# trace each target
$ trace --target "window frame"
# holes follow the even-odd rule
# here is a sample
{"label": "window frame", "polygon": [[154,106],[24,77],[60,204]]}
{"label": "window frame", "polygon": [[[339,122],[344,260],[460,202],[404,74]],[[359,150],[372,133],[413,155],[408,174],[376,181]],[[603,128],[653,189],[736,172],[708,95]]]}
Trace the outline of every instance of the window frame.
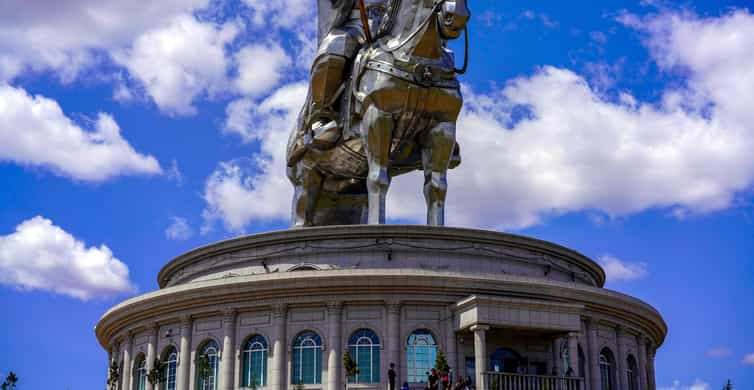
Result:
{"label": "window frame", "polygon": [[[258,333],[250,336],[244,344],[241,354],[241,376],[241,387],[249,388],[252,387],[252,377],[255,381],[253,386],[260,387],[266,387],[268,378],[268,367],[269,347],[266,338]],[[261,370],[259,378],[254,377],[254,360],[256,354],[261,354]]]}
{"label": "window frame", "polygon": [[[322,338],[316,331],[307,330],[299,333],[295,337],[291,355],[292,364],[290,381],[292,385],[296,385],[300,384],[307,385],[322,385],[322,374],[323,366],[322,362],[323,348]],[[312,351],[313,355],[313,364],[312,368],[313,380],[311,383],[305,380],[304,371],[304,366],[305,352]]]}
{"label": "window frame", "polygon": [[[161,370],[164,370],[164,380],[160,384],[161,390],[177,390],[177,372],[178,354],[176,346],[171,345],[166,348],[162,355],[163,356]],[[171,371],[172,373],[172,387],[171,384]]]}
{"label": "window frame", "polygon": [[615,372],[615,363],[612,352],[608,348],[604,348],[600,353],[599,357],[600,377],[601,390],[616,390],[615,381],[616,377]]}
{"label": "window frame", "polygon": [[133,390],[145,390],[147,381],[147,364],[146,357],[142,354],[140,354],[135,361],[133,373]]}
{"label": "window frame", "polygon": [[[209,378],[201,378],[198,369],[196,373],[197,390],[217,390],[218,383],[219,363],[219,345],[215,340],[211,339],[210,340],[203,342],[196,357],[197,361],[202,355],[206,354],[208,357],[210,362],[211,372]],[[209,382],[210,378],[212,382]]]}
{"label": "window frame", "polygon": [[[434,366],[434,360],[436,360],[439,347],[434,333],[427,329],[416,329],[410,333],[406,343],[407,349],[406,353],[407,367],[407,382],[414,384],[426,383],[426,375],[420,371],[430,371]],[[427,348],[426,360],[419,360],[417,357],[417,348]],[[417,341],[425,340],[428,336],[431,340],[431,344],[418,345]],[[416,363],[422,363],[420,368]],[[412,344],[412,337],[414,341]]]}
{"label": "window frame", "polygon": [[[366,328],[362,328],[353,332],[349,338],[348,350],[352,357],[355,361],[360,370],[368,365],[369,369],[369,378],[366,380],[362,380],[361,373],[353,377],[348,377],[348,383],[359,384],[371,384],[380,383],[381,346],[379,337],[376,332],[371,329]],[[364,364],[360,361],[359,349],[369,349],[369,355],[368,363]],[[361,343],[361,341],[366,341],[369,343]]]}

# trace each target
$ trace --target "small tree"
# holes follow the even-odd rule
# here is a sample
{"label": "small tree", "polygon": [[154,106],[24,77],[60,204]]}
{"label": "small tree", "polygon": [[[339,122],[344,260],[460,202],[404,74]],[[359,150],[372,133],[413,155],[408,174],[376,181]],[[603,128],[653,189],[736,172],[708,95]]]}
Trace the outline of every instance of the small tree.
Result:
{"label": "small tree", "polygon": [[197,369],[199,376],[200,382],[204,382],[210,375],[212,369],[209,356],[205,352],[198,357],[197,363]]}
{"label": "small tree", "polygon": [[723,388],[723,390],[734,390],[734,388],[731,381],[729,379],[727,383]]}
{"label": "small tree", "polygon": [[360,373],[357,362],[353,360],[352,355],[351,357],[350,351],[346,351],[343,356],[343,366],[345,371],[346,381],[345,387],[347,388],[348,378],[353,378],[354,381],[356,381],[356,376]]}
{"label": "small tree", "polygon": [[16,384],[18,380],[17,376],[11,371],[7,376],[1,387],[2,389],[3,390],[11,390],[16,388]]}
{"label": "small tree", "polygon": [[116,361],[112,361],[109,370],[107,382],[107,388],[110,390],[116,390],[121,377],[120,372],[120,367]]}
{"label": "small tree", "polygon": [[163,365],[159,358],[156,358],[153,363],[152,369],[147,373],[147,379],[153,386],[164,381],[165,374],[162,365]]}
{"label": "small tree", "polygon": [[446,358],[441,350],[438,350],[438,353],[436,359],[434,368],[438,371],[438,373],[441,377],[450,373],[450,368]]}

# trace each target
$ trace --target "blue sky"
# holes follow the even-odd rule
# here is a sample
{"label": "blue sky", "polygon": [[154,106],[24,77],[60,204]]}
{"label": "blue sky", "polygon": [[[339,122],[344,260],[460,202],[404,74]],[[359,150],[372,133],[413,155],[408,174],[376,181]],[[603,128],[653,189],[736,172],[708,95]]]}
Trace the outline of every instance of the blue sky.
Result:
{"label": "blue sky", "polygon": [[[282,173],[282,146],[303,96],[313,49],[313,1],[193,0],[96,0],[40,1],[2,0],[0,4],[0,296],[3,309],[0,334],[0,373],[17,372],[23,389],[95,389],[104,386],[107,358],[94,337],[93,326],[106,309],[128,296],[156,289],[156,273],[169,259],[191,248],[237,235],[286,228],[291,189]],[[465,163],[450,176],[449,224],[511,231],[564,244],[602,262],[608,269],[608,287],[636,296],[659,308],[670,326],[670,335],[657,356],[657,384],[665,390],[719,389],[729,377],[739,389],[754,388],[754,135],[754,15],[743,1],[662,2],[512,1],[477,0],[472,2],[471,68],[463,79],[467,105],[458,127]],[[393,223],[419,223],[424,212],[416,175],[396,180],[387,209]]]}

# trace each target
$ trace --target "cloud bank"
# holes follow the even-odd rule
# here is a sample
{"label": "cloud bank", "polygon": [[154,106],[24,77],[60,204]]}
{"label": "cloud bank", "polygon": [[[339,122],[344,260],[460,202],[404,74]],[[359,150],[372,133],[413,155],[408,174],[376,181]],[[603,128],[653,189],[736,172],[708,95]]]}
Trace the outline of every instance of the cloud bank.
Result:
{"label": "cloud bank", "polygon": [[100,182],[119,175],[149,175],[161,173],[160,165],[154,157],[138,153],[121,135],[119,126],[110,115],[102,113],[98,114],[91,131],[85,130],[66,116],[56,101],[40,96],[32,96],[22,89],[0,84],[0,148],[0,161],[10,161],[21,165],[45,167],[60,175],[83,181]]}
{"label": "cloud bank", "polygon": [[135,292],[135,288],[130,280],[128,267],[113,255],[108,246],[89,247],[48,219],[37,216],[18,225],[14,233],[0,237],[0,283],[24,290],[37,290],[50,291],[82,300],[99,299]]}

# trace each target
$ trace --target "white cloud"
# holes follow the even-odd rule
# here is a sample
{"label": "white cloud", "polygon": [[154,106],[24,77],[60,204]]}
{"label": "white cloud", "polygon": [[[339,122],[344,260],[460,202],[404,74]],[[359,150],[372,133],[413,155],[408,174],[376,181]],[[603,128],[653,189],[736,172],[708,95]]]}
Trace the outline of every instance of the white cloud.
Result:
{"label": "white cloud", "polygon": [[645,263],[637,263],[627,262],[612,256],[607,255],[600,258],[599,262],[605,271],[608,281],[611,282],[628,281],[646,278],[649,274],[648,269],[648,265]]}
{"label": "white cloud", "polygon": [[166,229],[165,234],[168,239],[172,240],[181,241],[190,239],[193,235],[193,230],[188,222],[185,218],[177,217],[171,217],[171,222],[170,226]]}
{"label": "white cloud", "polygon": [[159,26],[176,15],[190,12],[207,6],[210,0],[129,0],[75,0],[53,1],[5,0],[0,3],[0,81],[7,81],[27,70],[39,71],[46,70],[57,71],[63,79],[70,80],[83,68],[97,60],[97,50],[107,51],[128,44],[142,32]]}
{"label": "white cloud", "polygon": [[754,53],[751,49],[754,45],[754,15],[743,8],[718,17],[701,18],[691,13],[662,13],[641,18],[630,14],[623,15],[620,19],[624,24],[645,34],[645,42],[657,63],[664,69],[669,71],[678,70],[689,77],[689,93],[684,97],[692,99],[692,104],[712,102],[711,115],[728,126],[745,126],[750,133],[754,127],[754,97],[750,92],[754,86],[754,73],[750,71],[754,65]]}
{"label": "white cloud", "polygon": [[128,267],[114,256],[108,246],[89,247],[47,219],[38,216],[24,222],[17,226],[15,232],[6,236],[0,236],[0,283],[26,290],[46,290],[84,300],[110,297],[115,295],[134,292],[135,288],[130,280]]}
{"label": "white cloud", "polygon": [[316,9],[311,3],[299,0],[280,0],[276,1],[262,0],[242,0],[252,10],[251,19],[253,24],[259,27],[300,28],[302,23],[311,23],[315,19]]}
{"label": "white cloud", "polygon": [[692,385],[688,386],[681,385],[680,380],[675,380],[671,386],[667,387],[658,387],[658,390],[711,390],[711,386],[707,383],[698,379]]}
{"label": "white cloud", "polygon": [[203,213],[205,221],[204,232],[216,221],[222,221],[226,229],[236,232],[242,231],[251,223],[256,220],[264,221],[285,219],[290,213],[292,188],[285,174],[286,168],[285,151],[289,134],[298,113],[306,97],[307,85],[303,83],[294,83],[280,88],[269,97],[258,104],[248,99],[244,99],[231,103],[228,108],[225,128],[227,132],[235,133],[247,142],[256,141],[260,143],[261,153],[252,160],[239,160],[221,163],[218,168],[207,180],[203,197],[207,205]]}
{"label": "white cloud", "polygon": [[227,86],[227,72],[230,62],[226,54],[226,45],[232,41],[241,29],[236,23],[229,23],[219,26],[212,23],[203,23],[188,15],[182,15],[173,19],[169,25],[146,32],[138,37],[129,49],[115,51],[113,55],[115,61],[129,70],[130,74],[140,82],[160,109],[168,113],[178,115],[190,115],[196,112],[193,101],[204,94],[211,96],[220,92]]}
{"label": "white cloud", "polygon": [[236,58],[238,70],[238,77],[235,81],[236,88],[241,94],[253,97],[257,97],[266,94],[279,83],[283,76],[283,72],[290,66],[292,62],[290,58],[279,44],[275,43],[270,44],[252,45],[246,47],[242,49],[236,54]]}
{"label": "white cloud", "polygon": [[[699,19],[692,16],[665,15],[643,20],[625,16],[625,23],[643,31],[657,61],[668,71],[682,65],[690,82],[684,88],[662,90],[660,102],[644,102],[626,90],[607,93],[570,70],[546,66],[531,75],[512,79],[502,89],[481,95],[466,87],[466,104],[457,128],[464,160],[461,167],[451,172],[447,222],[452,225],[515,229],[537,225],[547,218],[573,212],[595,212],[607,218],[623,217],[650,210],[663,210],[679,218],[721,210],[733,206],[738,195],[751,189],[754,178],[754,120],[754,96],[745,91],[754,90],[754,55],[750,50],[754,17],[743,10],[715,19]],[[283,144],[299,105],[285,106],[280,112],[267,108],[261,110],[253,99],[242,99],[228,105],[224,131],[238,134],[247,141],[276,139],[277,150],[268,148],[262,152],[262,172],[251,172],[255,177],[243,179],[235,169],[219,169],[220,174],[207,183],[241,183],[245,193],[264,191],[263,183],[274,185],[273,193],[279,194],[287,184],[284,178]],[[426,218],[419,173],[397,178],[390,193],[388,215],[393,219],[421,222]],[[265,210],[265,218],[288,218],[288,198],[280,196],[286,204],[274,206],[275,214]],[[233,223],[236,229],[254,218],[247,212]],[[699,29],[705,49],[700,51],[692,36]],[[209,208],[208,215],[220,218],[222,208]],[[285,119],[272,127],[263,122],[268,118]],[[271,136],[265,134],[272,128],[281,133]],[[668,29],[661,29],[663,19]]]}
{"label": "white cloud", "polygon": [[750,354],[745,355],[742,362],[747,365],[754,366],[754,353],[750,353]]}
{"label": "white cloud", "polygon": [[[616,103],[596,93],[581,76],[564,69],[545,67],[532,76],[514,79],[501,91],[481,96],[467,90],[465,108],[459,123],[458,132],[464,163],[450,175],[449,220],[450,224],[507,228],[524,228],[539,223],[546,217],[575,211],[598,210],[612,217],[629,215],[649,209],[677,207],[699,213],[722,209],[731,205],[736,193],[748,188],[754,177],[754,156],[749,152],[754,145],[754,136],[738,127],[725,128],[715,119],[709,120],[700,114],[690,113],[671,101],[660,106],[642,103],[630,96]],[[411,188],[404,188],[392,197],[390,213],[394,216],[420,221],[425,217],[415,179]],[[524,107],[532,114],[515,122],[514,113]]]}
{"label": "white cloud", "polygon": [[717,346],[707,351],[706,355],[711,358],[726,358],[731,356],[732,352],[730,348],[726,346]]}
{"label": "white cloud", "polygon": [[93,131],[85,131],[66,116],[56,101],[40,96],[32,96],[22,89],[0,84],[0,136],[0,160],[10,161],[23,165],[47,167],[59,174],[83,181],[102,181],[119,175],[140,174],[158,174],[162,171],[155,157],[138,154],[129,143],[121,136],[119,127],[112,117],[107,114],[99,113],[93,125]]}
{"label": "white cloud", "polygon": [[184,178],[183,174],[180,169],[179,165],[176,159],[173,159],[169,168],[166,173],[169,181],[175,182],[178,187],[182,186],[184,182]]}

